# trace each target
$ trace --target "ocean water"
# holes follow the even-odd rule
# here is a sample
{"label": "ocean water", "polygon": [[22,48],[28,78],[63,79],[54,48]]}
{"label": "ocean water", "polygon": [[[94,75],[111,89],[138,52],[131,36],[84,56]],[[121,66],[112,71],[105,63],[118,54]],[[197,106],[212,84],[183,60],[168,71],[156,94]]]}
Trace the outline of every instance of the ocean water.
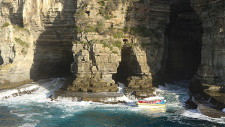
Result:
{"label": "ocean water", "polygon": [[30,94],[16,97],[5,100],[0,100],[0,127],[69,127],[87,127],[91,126],[96,127],[108,127],[106,126],[115,127],[151,127],[149,126],[156,127],[193,127],[221,127],[225,126],[225,118],[214,119],[203,115],[196,110],[185,109],[184,103],[188,98],[188,92],[189,81],[185,81],[177,82],[173,84],[167,84],[164,86],[160,86],[156,93],[159,96],[163,96],[167,100],[167,104],[166,111],[161,109],[147,109],[138,107],[134,105],[133,100],[129,100],[128,104],[105,104],[89,102],[72,102],[64,100],[58,101],[52,101],[48,98],[53,92],[55,90],[61,87],[64,82],[64,79],[60,79],[56,79],[46,80],[37,91]]}

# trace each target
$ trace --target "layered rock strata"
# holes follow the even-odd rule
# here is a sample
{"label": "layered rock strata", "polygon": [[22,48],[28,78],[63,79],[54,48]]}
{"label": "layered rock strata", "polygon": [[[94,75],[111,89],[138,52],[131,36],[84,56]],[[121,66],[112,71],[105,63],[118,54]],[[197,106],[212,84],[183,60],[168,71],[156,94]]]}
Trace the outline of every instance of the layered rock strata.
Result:
{"label": "layered rock strata", "polygon": [[1,32],[0,61],[1,67],[0,71],[1,75],[1,84],[5,84],[9,83],[18,82],[29,79],[37,80],[37,79],[53,77],[59,76],[61,77],[65,76],[70,75],[70,65],[73,59],[72,56],[72,41],[75,35],[73,31],[75,27],[75,22],[74,15],[76,8],[76,1],[70,0],[71,1],[58,0],[60,1],[52,0],[2,0],[0,4],[0,20]]}
{"label": "layered rock strata", "polygon": [[191,90],[194,92],[202,92],[207,95],[211,96],[214,100],[216,100],[219,107],[221,107],[221,102],[223,106],[225,104],[224,97],[224,90],[225,84],[224,86],[225,77],[224,72],[225,74],[224,55],[224,40],[225,36],[224,31],[225,27],[224,23],[225,11],[225,4],[223,0],[212,1],[208,1],[198,0],[194,1],[192,0],[192,6],[198,14],[202,22],[203,31],[204,33],[202,39],[201,63],[199,67],[198,71],[192,83]]}
{"label": "layered rock strata", "polygon": [[164,59],[163,56],[166,52],[165,50],[166,48],[164,44],[164,36],[165,30],[169,21],[170,7],[170,1],[162,0],[153,1],[149,0],[145,0],[147,1],[130,2],[129,4],[129,8],[127,11],[127,16],[126,27],[130,28],[130,31],[128,33],[131,40],[132,45],[136,47],[140,47],[141,50],[145,52],[146,56],[147,64],[149,67],[149,72],[151,76],[148,76],[150,81],[151,79],[153,83],[154,86],[156,82],[156,80],[160,78],[159,73],[164,72],[163,67],[162,60]]}
{"label": "layered rock strata", "polygon": [[168,24],[168,28],[166,29],[165,38],[165,43],[167,50],[166,55],[165,53],[166,59],[166,61],[164,61],[165,65],[165,71],[168,77],[173,80],[179,80],[183,78],[190,79],[191,79],[196,72],[201,61],[201,53],[202,31],[202,26],[201,21],[196,13],[192,8],[189,0],[174,0],[171,4],[170,23]]}
{"label": "layered rock strata", "polygon": [[[168,61],[173,64],[171,70],[179,68],[185,69],[186,64],[177,62],[180,58],[190,55],[183,55],[183,51],[174,51],[174,49],[180,50],[180,46],[176,47],[179,42],[178,37],[183,37],[184,34],[193,35],[192,31],[196,31],[194,26],[199,22],[192,22],[196,12],[200,18],[203,29],[201,61],[197,74],[195,78],[195,82],[202,85],[196,85],[193,83],[193,89],[199,88],[212,96],[212,91],[218,93],[224,93],[224,49],[224,1],[220,0],[215,1],[211,0],[191,0],[193,10],[189,10],[189,0],[133,0],[129,1],[125,0],[121,1],[103,0],[66,0],[1,0],[0,9],[0,84],[5,84],[23,81],[29,79],[36,79],[70,75],[70,65],[72,62],[71,71],[75,79],[67,89],[78,92],[113,92],[117,91],[117,87],[116,82],[121,81],[125,83],[127,93],[135,93],[136,96],[141,97],[151,96],[153,90],[152,87],[157,79],[161,77],[157,75],[166,71]],[[177,25],[170,25],[174,28],[172,32],[180,30],[179,36],[172,36],[170,40],[164,35],[166,31],[169,20],[170,11],[173,11],[172,18],[175,17],[174,22],[178,22],[179,29],[175,29]],[[189,26],[179,25],[180,20],[191,20]],[[193,43],[199,41],[199,35],[192,38]],[[183,45],[190,45],[189,40],[185,40]],[[192,28],[185,32],[183,28]],[[195,66],[192,71],[191,74],[195,71]],[[197,55],[195,59],[199,59]],[[172,53],[169,57],[169,52]],[[189,47],[190,52],[192,48]]]}
{"label": "layered rock strata", "polygon": [[136,70],[136,72],[132,72],[127,78],[128,82],[128,86],[126,89],[126,94],[132,93],[137,97],[143,97],[154,96],[152,88],[155,82],[156,76],[162,69],[162,65],[161,62],[163,58],[164,50],[164,34],[166,26],[169,21],[169,12],[170,6],[169,1],[162,0],[154,1],[148,0],[146,1],[130,2],[127,12],[127,16],[126,27],[131,29],[127,33],[129,38],[131,38],[130,42],[132,46],[132,53],[136,60],[131,61],[131,59],[129,64],[133,65],[137,61],[136,68],[134,65],[128,69],[132,70]]}
{"label": "layered rock strata", "polygon": [[[111,88],[110,84],[115,87],[113,79],[117,81],[122,77],[126,80],[125,82],[129,92],[135,91],[140,96],[149,96],[148,91],[141,93],[147,89],[151,91],[152,85],[152,77],[151,73],[157,73],[161,67],[160,63],[163,55],[163,35],[169,15],[169,2],[163,0],[153,2],[149,0],[143,1],[115,1],[95,0],[93,1],[77,1],[76,26],[77,37],[74,43],[73,49],[74,53],[74,62],[72,65],[72,71],[76,78],[73,83],[73,85],[68,87],[68,90],[90,92],[102,92],[115,91]],[[111,62],[112,56],[117,58]],[[126,54],[126,49],[130,50],[128,54]],[[125,52],[121,56],[121,52]],[[156,20],[155,17],[159,17]],[[108,57],[107,59],[103,57]]]}
{"label": "layered rock strata", "polygon": [[[31,27],[32,30],[43,29],[40,34],[36,41],[36,47],[34,57],[34,63],[31,70],[31,78],[36,79],[56,77],[64,77],[70,75],[70,65],[73,59],[72,56],[72,41],[75,35],[74,31],[75,27],[75,20],[74,16],[76,9],[76,1],[72,0],[61,0],[59,1],[52,0],[48,1],[44,1],[39,3],[41,5],[36,5],[40,7],[40,10],[36,10],[39,17],[36,17],[32,20],[40,19],[34,22],[39,22],[37,25],[32,22]],[[33,12],[31,11],[25,13],[26,17]],[[33,19],[25,19],[29,21]],[[36,31],[33,31],[35,35],[36,35]],[[44,4],[49,4],[48,6]],[[41,25],[41,27],[38,26]]]}
{"label": "layered rock strata", "polygon": [[25,29],[18,26],[9,24],[6,24],[1,27],[0,32],[1,32],[0,37],[0,85],[9,84],[7,83],[15,82],[19,82],[30,79],[30,70],[33,63],[33,56],[34,50],[33,52],[34,45],[33,41],[34,43],[33,37],[28,30]]}
{"label": "layered rock strata", "polygon": [[[74,63],[73,63],[71,68],[76,77],[76,81],[73,81],[73,85],[68,87],[68,90],[83,92],[117,92],[118,90],[114,80],[112,80],[112,75],[117,72],[117,68],[119,65],[119,61],[121,60],[120,51],[117,47],[113,47],[112,51],[108,48],[107,47],[103,47],[103,44],[94,44],[89,47],[85,47],[84,45],[80,44],[74,44],[73,50],[74,52]],[[115,51],[116,51],[116,53],[112,52]]]}
{"label": "layered rock strata", "polygon": [[225,11],[224,5],[225,5],[224,1],[220,0],[216,1],[206,1],[198,0],[196,1],[192,1],[192,7],[195,9],[199,16],[202,22],[203,30],[204,33],[202,39],[202,48],[201,65],[199,68],[198,75],[201,82],[210,83],[220,83],[225,81],[225,77],[224,72],[225,74],[224,63],[223,59],[224,57],[223,53],[224,49],[224,37],[225,39],[224,31],[225,27],[224,23]]}

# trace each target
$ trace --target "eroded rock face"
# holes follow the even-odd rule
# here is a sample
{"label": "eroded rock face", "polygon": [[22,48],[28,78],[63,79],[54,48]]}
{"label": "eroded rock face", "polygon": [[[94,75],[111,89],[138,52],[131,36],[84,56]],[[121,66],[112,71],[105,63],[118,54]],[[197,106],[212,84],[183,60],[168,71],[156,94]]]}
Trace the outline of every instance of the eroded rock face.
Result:
{"label": "eroded rock face", "polygon": [[169,21],[170,5],[169,1],[162,0],[152,1],[148,0],[143,2],[130,2],[129,8],[131,8],[127,13],[127,17],[130,17],[130,20],[127,21],[126,26],[139,32],[130,32],[129,34],[131,41],[135,48],[133,48],[133,53],[136,58],[138,62],[137,66],[140,66],[140,72],[130,76],[128,79],[128,87],[127,91],[132,91],[136,93],[136,96],[143,97],[151,96],[153,95],[151,91],[153,91],[151,88],[154,83],[153,78],[154,76],[154,80],[161,76],[155,76],[163,70],[162,62],[163,56],[165,52],[164,41],[164,34],[166,26]]}
{"label": "eroded rock face", "polygon": [[[74,59],[75,61],[72,65],[73,73],[77,76],[72,86],[68,88],[75,91],[94,92],[99,92],[90,87],[99,87],[100,92],[108,91],[102,82],[108,82],[106,86],[110,88],[110,84],[114,84],[115,81],[111,78],[114,73],[117,80],[120,76],[127,75],[124,77],[127,82],[127,86],[130,88],[136,87],[140,92],[142,88],[151,89],[152,85],[151,67],[155,73],[160,69],[160,62],[162,58],[163,52],[156,53],[156,50],[163,49],[163,47],[156,48],[154,40],[161,39],[160,41],[163,46],[163,31],[166,26],[166,22],[168,22],[169,13],[169,5],[166,1],[152,2],[148,0],[143,2],[137,1],[130,1],[124,2],[118,1],[114,2],[93,0],[95,1],[78,1],[77,5],[76,20],[76,27],[77,37],[74,43]],[[155,21],[149,22],[151,21],[155,12],[163,18]],[[130,50],[130,54],[120,56],[121,50],[126,52],[126,46]],[[160,57],[151,55],[159,54]],[[116,56],[117,57],[114,61],[112,57]],[[153,64],[158,66],[148,66]],[[159,30],[154,33],[155,29]],[[153,4],[153,8],[149,7]],[[151,9],[154,13],[150,13]],[[158,6],[160,9],[156,10]],[[162,28],[158,29],[160,25]],[[116,46],[118,49],[114,50]],[[156,60],[149,60],[158,58]],[[119,68],[119,61],[121,65]],[[164,24],[162,27],[162,21]],[[117,70],[119,71],[117,75]]]}
{"label": "eroded rock face", "polygon": [[221,83],[225,81],[225,75],[224,63],[225,65],[224,59],[225,57],[223,51],[224,53],[224,40],[225,36],[224,31],[225,27],[224,22],[225,13],[224,12],[224,1],[220,0],[214,1],[202,1],[198,0],[196,1],[192,1],[192,6],[198,14],[202,22],[203,30],[204,33],[202,39],[202,44],[201,61],[201,65],[198,70],[197,75],[198,79],[203,83],[207,83],[212,84]]}
{"label": "eroded rock face", "polygon": [[[75,5],[77,1],[71,0],[69,1],[59,0],[2,0],[0,6],[0,19],[1,35],[0,65],[2,65],[0,70],[1,72],[1,79],[8,83],[14,82],[18,82],[22,80],[31,79],[38,80],[36,79],[55,77],[62,77],[70,75],[70,65],[73,59],[72,56],[72,41],[75,35],[73,31],[75,24],[74,14],[76,9]],[[18,41],[18,45],[14,44]],[[11,29],[11,23],[13,26]]]}
{"label": "eroded rock face", "polygon": [[13,26],[9,24],[8,25],[7,27],[6,25],[0,29],[0,50],[1,54],[0,61],[1,61],[0,68],[0,85],[2,85],[13,82],[20,82],[25,80],[30,79],[30,70],[33,63],[33,51],[34,45],[33,38],[29,31],[25,29],[21,29],[17,26]]}
{"label": "eroded rock face", "polygon": [[152,95],[152,94],[153,93],[148,91],[152,89],[152,77],[150,71],[150,69],[147,63],[147,57],[146,52],[142,50],[138,47],[128,47],[124,46],[122,50],[122,59],[120,63],[120,65],[117,70],[118,70],[116,77],[117,81],[125,83],[125,84],[127,87],[125,92],[127,93],[125,94],[135,93],[136,96],[141,97]]}
{"label": "eroded rock face", "polygon": [[[199,93],[199,92],[206,96],[211,97],[210,102],[221,108],[225,106],[224,97],[225,75],[224,60],[225,56],[224,55],[224,40],[225,36],[224,32],[225,26],[224,24],[225,10],[224,6],[225,4],[223,0],[212,1],[192,0],[192,5],[193,9],[197,12],[202,22],[203,32],[201,52],[201,64],[198,69],[197,73],[193,80],[190,88],[192,92]],[[206,109],[206,113],[208,113],[207,111]]]}
{"label": "eroded rock face", "polygon": [[[25,16],[24,22],[28,22],[30,26],[32,32],[38,37],[36,41],[36,45],[34,57],[34,63],[31,70],[31,78],[35,79],[35,80],[43,78],[60,77],[65,77],[70,75],[70,65],[73,61],[72,52],[72,41],[75,36],[74,30],[75,26],[75,20],[74,16],[76,9],[75,4],[76,6],[76,1],[72,0],[61,0],[57,1],[53,0],[48,0],[44,1],[37,1],[35,5],[38,6],[36,10],[30,8],[23,12]],[[26,4],[32,4],[31,2]],[[30,7],[32,6],[27,6]]]}
{"label": "eroded rock face", "polygon": [[96,44],[89,46],[91,47],[86,47],[81,44],[75,44],[73,48],[74,54],[74,62],[72,65],[72,71],[75,75],[77,80],[73,81],[73,85],[68,87],[68,90],[70,90],[82,92],[117,92],[118,90],[114,80],[112,80],[112,75],[116,73],[117,71],[117,67],[119,66],[119,62],[121,61],[120,51],[117,47],[113,47],[114,51],[118,51],[118,53],[113,53],[113,51],[110,51],[110,49],[106,47],[104,48],[102,44]]}
{"label": "eroded rock face", "polygon": [[168,50],[166,55],[165,53],[166,59],[166,68],[165,66],[166,73],[169,78],[173,80],[179,80],[183,78],[190,79],[191,79],[196,72],[201,61],[201,53],[202,31],[202,25],[198,15],[192,8],[189,0],[175,0],[171,3],[171,7],[170,22],[166,31],[165,36],[166,37],[165,42],[167,50]]}
{"label": "eroded rock face", "polygon": [[[0,78],[2,84],[5,83],[16,82],[32,78],[37,79],[69,75],[70,71],[70,66],[75,79],[68,89],[73,91],[94,92],[117,91],[115,83],[121,77],[126,80],[127,91],[134,92],[141,97],[150,95],[152,86],[157,74],[165,72],[166,68],[165,63],[168,56],[168,48],[169,43],[164,43],[168,40],[164,36],[167,25],[169,23],[170,7],[171,3],[175,5],[185,2],[189,3],[189,0],[149,0],[139,1],[135,0],[127,1],[106,1],[94,0],[90,1],[86,0],[13,0],[2,0],[0,6],[0,24],[1,28],[0,41]],[[211,1],[192,0],[192,6],[201,19],[203,28],[201,62],[196,79],[205,84],[215,84],[223,86],[225,81],[224,59],[224,4],[223,0]],[[187,16],[187,20],[194,15],[180,15],[181,18]],[[176,35],[172,40],[179,42]],[[175,8],[182,10],[180,6]],[[182,54],[181,56],[175,58],[182,58]],[[117,78],[113,78],[116,74]]]}
{"label": "eroded rock face", "polygon": [[[156,74],[161,68],[161,63],[164,47],[164,31],[169,20],[169,8],[170,6],[168,1],[161,0],[153,2],[149,0],[145,1],[127,1],[123,2],[119,1],[114,2],[93,0],[93,1],[77,1],[76,22],[76,28],[77,36],[75,40],[73,48],[74,56],[74,62],[72,65],[72,71],[76,78],[71,86],[68,87],[68,90],[90,92],[104,92],[116,90],[116,85],[114,85],[115,81],[125,80],[125,83],[128,88],[126,91],[129,93],[136,92],[136,95],[140,97],[146,97],[152,95],[152,73]],[[114,48],[118,46],[118,50]]]}

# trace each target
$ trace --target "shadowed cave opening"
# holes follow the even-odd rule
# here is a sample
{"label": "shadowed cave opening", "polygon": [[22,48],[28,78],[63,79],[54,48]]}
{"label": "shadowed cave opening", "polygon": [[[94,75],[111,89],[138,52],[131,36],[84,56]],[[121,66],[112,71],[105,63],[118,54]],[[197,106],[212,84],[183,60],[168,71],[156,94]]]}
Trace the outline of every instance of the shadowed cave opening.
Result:
{"label": "shadowed cave opening", "polygon": [[190,1],[188,0],[182,0],[180,1],[176,1],[173,3],[171,5],[170,23],[168,25],[165,34],[165,45],[166,61],[165,70],[166,74],[169,79],[174,80],[191,79],[194,75],[196,72],[201,61],[201,55],[202,31],[202,26],[201,22],[199,18],[190,5]]}
{"label": "shadowed cave opening", "polygon": [[52,10],[47,17],[43,17],[42,21],[45,27],[45,29],[41,34],[38,39],[36,43],[36,47],[34,55],[34,64],[32,65],[31,72],[31,79],[36,80],[48,78],[64,77],[68,77],[72,75],[70,70],[71,64],[73,61],[72,45],[72,41],[74,40],[75,35],[74,31],[75,25],[75,20],[74,16],[76,9],[76,1],[72,0],[67,0],[69,1],[61,1],[61,3],[63,7],[62,11],[58,11],[57,8],[54,11]]}
{"label": "shadowed cave opening", "polygon": [[133,52],[132,47],[131,47],[124,45],[122,49],[121,50],[121,61],[118,68],[117,69],[117,73],[113,75],[113,79],[117,82],[121,82],[125,84],[126,86],[127,84],[127,78],[131,76],[139,76],[141,72],[141,68],[134,53]]}

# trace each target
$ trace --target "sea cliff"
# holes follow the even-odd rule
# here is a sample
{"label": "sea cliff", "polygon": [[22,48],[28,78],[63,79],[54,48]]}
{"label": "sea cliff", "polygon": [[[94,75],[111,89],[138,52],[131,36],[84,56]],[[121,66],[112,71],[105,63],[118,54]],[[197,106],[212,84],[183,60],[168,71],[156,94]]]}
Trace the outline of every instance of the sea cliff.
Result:
{"label": "sea cliff", "polygon": [[223,0],[118,0],[11,0],[0,0],[0,86],[6,86],[13,83],[19,83],[27,81],[58,77],[70,77],[63,88],[59,93],[78,92],[93,93],[97,94],[103,92],[118,92],[118,82],[125,83],[125,94],[129,95],[133,95],[138,98],[148,97],[154,95],[154,88],[165,82],[184,79],[193,79],[190,88],[193,93],[201,94],[206,97],[212,97],[212,103],[216,104],[220,108],[224,107],[225,78],[224,59],[224,18],[225,4]]}

